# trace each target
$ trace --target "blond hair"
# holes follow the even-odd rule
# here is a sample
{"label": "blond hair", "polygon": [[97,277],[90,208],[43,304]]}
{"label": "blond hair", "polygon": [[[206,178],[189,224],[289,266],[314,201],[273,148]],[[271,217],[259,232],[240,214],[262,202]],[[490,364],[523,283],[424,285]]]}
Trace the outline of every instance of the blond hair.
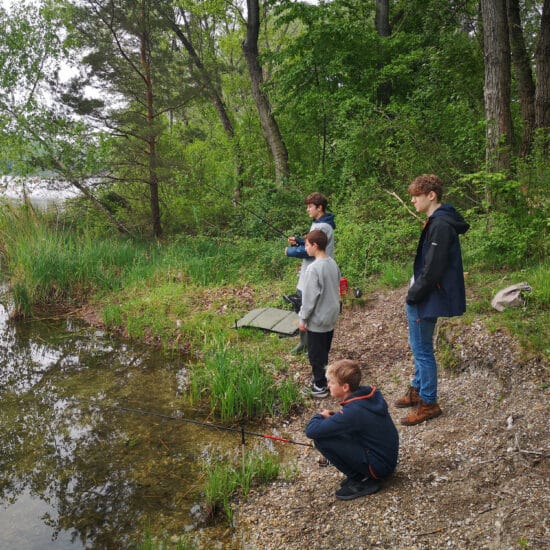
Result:
{"label": "blond hair", "polygon": [[326,376],[334,379],[341,385],[348,383],[351,392],[357,390],[360,384],[361,378],[361,373],[359,363],[358,361],[347,359],[342,359],[334,362],[329,365],[326,372]]}

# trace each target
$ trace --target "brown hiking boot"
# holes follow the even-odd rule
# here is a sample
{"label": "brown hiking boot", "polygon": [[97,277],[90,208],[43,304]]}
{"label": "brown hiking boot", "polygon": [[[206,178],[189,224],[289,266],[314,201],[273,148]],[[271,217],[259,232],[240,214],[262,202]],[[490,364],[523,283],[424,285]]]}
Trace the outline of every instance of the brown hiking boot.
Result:
{"label": "brown hiking boot", "polygon": [[395,407],[400,408],[404,408],[409,407],[416,406],[420,403],[421,399],[419,395],[418,389],[417,389],[412,386],[410,386],[405,395],[394,403]]}
{"label": "brown hiking boot", "polygon": [[436,417],[440,416],[442,412],[438,403],[428,404],[421,400],[418,407],[407,416],[399,420],[402,425],[409,426],[415,425]]}

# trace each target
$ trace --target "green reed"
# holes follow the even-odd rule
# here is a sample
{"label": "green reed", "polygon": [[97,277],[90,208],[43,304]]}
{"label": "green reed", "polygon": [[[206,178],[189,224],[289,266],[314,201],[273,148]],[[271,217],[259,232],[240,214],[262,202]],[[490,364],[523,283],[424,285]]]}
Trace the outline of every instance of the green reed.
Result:
{"label": "green reed", "polygon": [[246,497],[254,484],[264,484],[276,479],[279,474],[280,466],[276,455],[265,451],[261,452],[257,450],[247,453],[241,461],[230,462],[225,458],[214,463],[206,462],[202,466],[206,477],[204,489],[206,504],[212,515],[220,512],[231,524],[233,517],[232,498],[238,494]]}
{"label": "green reed", "polygon": [[277,376],[281,369],[280,359],[268,359],[250,351],[221,344],[218,348],[208,354],[203,364],[194,365],[192,372],[189,397],[192,403],[207,402],[211,414],[225,421],[233,421],[245,418],[262,418],[275,413],[286,414],[301,401],[299,388],[290,378]]}

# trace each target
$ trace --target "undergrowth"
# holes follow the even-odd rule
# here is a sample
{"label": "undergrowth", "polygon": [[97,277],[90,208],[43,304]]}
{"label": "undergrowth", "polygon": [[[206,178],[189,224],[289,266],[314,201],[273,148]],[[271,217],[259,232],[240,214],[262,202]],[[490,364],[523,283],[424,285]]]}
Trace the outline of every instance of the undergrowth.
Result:
{"label": "undergrowth", "polygon": [[265,354],[258,349],[230,347],[218,338],[218,344],[211,351],[207,352],[204,361],[192,368],[189,398],[192,404],[208,403],[209,413],[226,422],[233,422],[237,420],[259,418],[277,415],[284,417],[302,400],[299,389],[290,377],[280,376],[281,371],[285,371],[286,367],[281,357],[272,357],[270,353]]}
{"label": "undergrowth", "polygon": [[280,470],[280,464],[276,455],[263,449],[256,448],[241,457],[240,463],[227,457],[221,457],[217,460],[203,462],[203,469],[206,475],[205,490],[205,497],[207,505],[212,515],[221,514],[231,525],[233,518],[232,500],[238,494],[246,497],[254,484],[265,484],[277,478]]}

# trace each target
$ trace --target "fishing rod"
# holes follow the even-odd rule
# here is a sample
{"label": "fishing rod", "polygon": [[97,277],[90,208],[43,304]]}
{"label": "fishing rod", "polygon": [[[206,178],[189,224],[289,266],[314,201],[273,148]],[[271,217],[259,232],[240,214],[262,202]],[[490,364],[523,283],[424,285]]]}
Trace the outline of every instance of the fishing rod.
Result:
{"label": "fishing rod", "polygon": [[232,200],[236,204],[243,208],[247,212],[251,214],[264,223],[267,227],[271,229],[275,232],[280,236],[287,238],[288,236],[282,231],[271,224],[268,220],[256,213],[256,212],[245,205],[239,200],[225,192],[215,185],[211,183],[207,183],[201,180],[201,184],[211,188],[220,194]]}
{"label": "fishing rod", "polygon": [[110,405],[72,397],[67,400],[100,408],[107,408],[119,411],[158,417],[167,420],[178,421],[192,424],[211,429],[240,433],[243,445],[245,442],[245,435],[253,436],[280,442],[309,447],[314,447],[309,443],[300,442],[294,440],[273,435],[248,431],[244,429],[244,424],[239,428],[230,427],[196,420],[178,417],[157,412],[117,405]]}

